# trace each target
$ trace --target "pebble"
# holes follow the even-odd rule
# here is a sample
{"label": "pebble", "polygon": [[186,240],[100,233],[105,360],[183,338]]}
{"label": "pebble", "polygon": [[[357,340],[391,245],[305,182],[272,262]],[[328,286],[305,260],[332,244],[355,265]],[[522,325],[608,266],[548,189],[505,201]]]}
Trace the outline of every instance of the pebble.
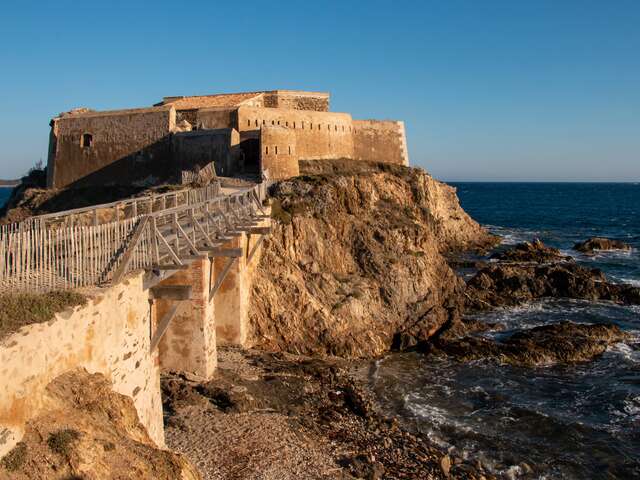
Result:
{"label": "pebble", "polygon": [[449,456],[450,455],[444,455],[440,460],[440,466],[443,472],[448,477],[451,466],[451,460]]}

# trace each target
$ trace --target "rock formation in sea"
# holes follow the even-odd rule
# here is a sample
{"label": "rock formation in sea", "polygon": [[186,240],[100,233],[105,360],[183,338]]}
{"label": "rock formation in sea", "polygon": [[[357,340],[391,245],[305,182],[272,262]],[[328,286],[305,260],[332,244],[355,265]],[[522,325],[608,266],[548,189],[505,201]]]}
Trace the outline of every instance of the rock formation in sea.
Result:
{"label": "rock formation in sea", "polygon": [[[485,265],[466,283],[466,311],[488,310],[498,307],[519,305],[532,300],[549,297],[594,300],[605,300],[625,304],[640,304],[640,288],[631,285],[611,283],[600,270],[586,268],[540,244],[532,250],[529,244],[520,245],[500,255],[500,259],[520,258],[520,262],[502,261]],[[555,255],[558,261],[548,263],[534,263],[540,261],[549,262]]]}
{"label": "rock formation in sea", "polygon": [[631,245],[628,244],[619,240],[611,239],[600,237],[593,237],[581,242],[576,243],[573,247],[574,250],[586,253],[593,253],[597,251],[602,251],[621,250],[626,251],[631,250]]}
{"label": "rock formation in sea", "polygon": [[507,363],[528,366],[546,365],[556,363],[569,363],[587,361],[602,354],[609,345],[630,339],[629,335],[621,331],[618,326],[607,324],[582,324],[566,321],[561,323],[540,326],[518,332],[503,339],[496,340],[477,336],[467,336],[455,338],[441,338],[425,346],[430,353],[444,353],[464,362],[484,358],[492,359]]}

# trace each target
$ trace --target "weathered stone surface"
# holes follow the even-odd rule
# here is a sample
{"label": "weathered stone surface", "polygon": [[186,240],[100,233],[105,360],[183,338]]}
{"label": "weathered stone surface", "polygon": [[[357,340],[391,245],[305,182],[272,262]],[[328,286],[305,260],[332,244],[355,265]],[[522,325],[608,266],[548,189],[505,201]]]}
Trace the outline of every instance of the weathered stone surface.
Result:
{"label": "weathered stone surface", "polygon": [[442,253],[455,249],[486,247],[495,240],[460,208],[453,188],[436,181],[421,170],[387,165],[374,168],[370,164],[362,166],[369,171],[309,176],[281,182],[273,188],[274,232],[267,241],[253,287],[250,314],[254,344],[264,348],[308,354],[328,354],[352,357],[378,355],[392,347],[408,347],[428,338],[450,318],[459,314],[462,282],[447,265]]}
{"label": "weathered stone surface", "polygon": [[75,370],[57,377],[47,388],[48,409],[27,423],[26,432],[21,442],[4,458],[0,467],[0,477],[7,480],[96,479],[116,478],[120,479],[197,480],[201,478],[196,469],[182,456],[156,447],[139,420],[131,398],[114,392],[110,383],[100,374],[89,374],[84,370]]}
{"label": "weathered stone surface", "polygon": [[579,324],[566,321],[556,324],[541,326],[518,332],[502,341],[473,336],[454,339],[441,339],[425,347],[433,353],[446,353],[463,362],[482,358],[494,359],[502,362],[527,366],[588,361],[602,354],[609,345],[628,339],[629,335],[621,331],[617,326],[609,324]]}
{"label": "weathered stone surface", "polygon": [[536,264],[498,264],[490,265],[482,269],[467,282],[466,305],[468,310],[485,310],[502,306],[513,306],[536,299],[547,297],[554,297],[596,300],[607,300],[625,304],[640,304],[640,288],[632,286],[608,283],[602,271],[587,269],[573,262],[540,265]]}
{"label": "weathered stone surface", "polygon": [[563,261],[571,259],[571,257],[562,255],[558,249],[544,245],[538,238],[531,242],[523,242],[508,250],[491,255],[491,258],[504,261],[521,262],[530,262],[543,263]]}
{"label": "weathered stone surface", "polygon": [[611,239],[600,237],[592,237],[582,242],[576,243],[573,247],[573,249],[584,253],[593,253],[594,251],[623,250],[631,250],[631,246],[628,244],[618,240]]}

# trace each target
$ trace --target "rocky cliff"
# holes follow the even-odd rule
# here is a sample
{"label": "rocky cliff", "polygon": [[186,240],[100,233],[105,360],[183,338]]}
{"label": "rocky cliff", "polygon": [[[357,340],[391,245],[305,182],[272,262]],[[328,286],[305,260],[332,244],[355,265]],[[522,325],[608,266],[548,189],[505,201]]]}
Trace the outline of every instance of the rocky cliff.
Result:
{"label": "rocky cliff", "polygon": [[325,354],[352,357],[376,356],[394,347],[410,346],[433,335],[444,323],[460,314],[463,283],[448,266],[443,255],[453,250],[484,249],[496,241],[460,208],[454,188],[435,180],[421,169],[378,164],[313,161],[302,165],[310,174],[278,183],[272,187],[272,215],[275,220],[273,233],[266,242],[253,286],[250,319],[254,346],[305,354]]}

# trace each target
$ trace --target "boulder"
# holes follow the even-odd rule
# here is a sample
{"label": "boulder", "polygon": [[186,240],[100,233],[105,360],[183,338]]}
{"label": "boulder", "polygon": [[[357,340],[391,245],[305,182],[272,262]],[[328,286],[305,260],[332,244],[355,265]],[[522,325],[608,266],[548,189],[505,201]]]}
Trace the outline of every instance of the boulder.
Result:
{"label": "boulder", "polygon": [[627,251],[632,249],[631,245],[618,240],[599,237],[592,237],[585,241],[576,243],[573,247],[574,250],[586,253],[592,253],[596,251],[603,251],[620,250]]}
{"label": "boulder", "polygon": [[508,250],[493,254],[490,258],[504,261],[517,262],[526,262],[545,263],[571,260],[571,257],[562,255],[558,249],[544,245],[544,243],[537,238],[532,242],[523,242]]}
{"label": "boulder", "polygon": [[485,358],[516,365],[531,366],[589,361],[603,353],[609,345],[630,339],[629,335],[621,331],[617,326],[610,324],[580,324],[568,321],[541,326],[518,332],[503,340],[495,340],[474,336],[452,339],[439,338],[435,343],[426,346],[429,351],[436,354],[447,354],[463,362]]}

